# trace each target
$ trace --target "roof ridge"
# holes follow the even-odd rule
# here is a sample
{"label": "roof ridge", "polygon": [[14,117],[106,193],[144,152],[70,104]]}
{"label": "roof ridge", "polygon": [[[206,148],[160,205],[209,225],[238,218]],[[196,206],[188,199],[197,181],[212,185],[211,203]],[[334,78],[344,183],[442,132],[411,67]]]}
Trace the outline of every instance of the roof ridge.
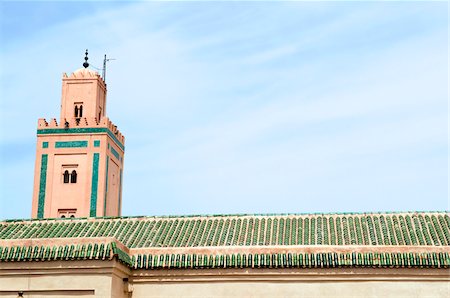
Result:
{"label": "roof ridge", "polygon": [[109,216],[101,217],[90,217],[68,218],[24,219],[8,219],[0,220],[0,223],[21,222],[34,222],[38,221],[42,222],[49,221],[75,221],[82,220],[93,221],[115,219],[158,219],[188,218],[209,218],[240,217],[266,217],[289,216],[328,216],[361,215],[379,215],[416,214],[437,214],[450,213],[450,210],[440,210],[436,211],[380,211],[358,212],[321,212],[299,213],[246,213],[224,214],[197,214],[175,215],[151,215],[123,216],[113,217]]}

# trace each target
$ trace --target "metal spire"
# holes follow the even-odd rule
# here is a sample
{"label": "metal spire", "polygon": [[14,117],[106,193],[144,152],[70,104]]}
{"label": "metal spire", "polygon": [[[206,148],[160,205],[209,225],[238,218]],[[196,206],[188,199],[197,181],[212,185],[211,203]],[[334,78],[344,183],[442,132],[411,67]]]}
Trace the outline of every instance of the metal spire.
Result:
{"label": "metal spire", "polygon": [[103,79],[106,83],[106,63],[112,60],[117,60],[113,58],[111,58],[107,59],[106,53],[104,56],[102,74]]}
{"label": "metal spire", "polygon": [[89,67],[89,63],[87,62],[88,60],[88,49],[86,49],[85,55],[85,59],[84,57],[85,63],[84,61],[83,65],[85,68]]}

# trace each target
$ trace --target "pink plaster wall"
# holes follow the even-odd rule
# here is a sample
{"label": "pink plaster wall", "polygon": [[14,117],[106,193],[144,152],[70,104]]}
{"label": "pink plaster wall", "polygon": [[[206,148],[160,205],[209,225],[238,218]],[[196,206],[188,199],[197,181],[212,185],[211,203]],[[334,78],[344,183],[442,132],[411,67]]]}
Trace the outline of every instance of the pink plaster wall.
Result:
{"label": "pink plaster wall", "polygon": [[90,118],[96,118],[98,122],[102,117],[106,115],[106,86],[102,78],[95,72],[86,68],[82,68],[69,75],[63,73],[62,86],[61,113],[60,117],[62,122],[64,118],[74,118],[74,107],[76,103],[78,104],[83,103],[83,117]]}
{"label": "pink plaster wall", "polygon": [[[96,216],[120,216],[121,209],[119,199],[121,195],[120,172],[123,168],[123,160],[124,152],[107,132],[95,132],[66,133],[63,129],[92,128],[101,128],[109,130],[120,144],[124,145],[124,138],[115,125],[105,116],[106,105],[106,87],[102,79],[97,73],[87,69],[80,69],[68,76],[63,74],[61,109],[61,120],[59,124],[54,118],[48,122],[44,119],[38,119],[38,130],[44,131],[58,129],[58,133],[46,134],[38,134],[37,143],[33,194],[32,209],[32,217],[36,218],[38,214],[38,206],[41,176],[41,159],[43,154],[48,154],[47,171],[45,193],[44,218],[50,218],[59,217],[58,210],[76,210],[75,217],[89,217],[91,207],[92,179],[94,154],[99,153]],[[77,169],[77,183],[64,183],[63,174],[65,169]],[[72,142],[74,141],[87,141],[87,147],[56,148],[56,142]],[[81,99],[83,103],[83,117],[77,120],[74,116],[73,104]],[[111,147],[119,154],[119,160],[112,152]],[[102,113],[101,119],[95,116],[101,109]],[[100,146],[94,146],[94,141],[100,141]],[[48,143],[47,147],[43,148],[44,141]],[[107,173],[107,156],[109,160]]]}

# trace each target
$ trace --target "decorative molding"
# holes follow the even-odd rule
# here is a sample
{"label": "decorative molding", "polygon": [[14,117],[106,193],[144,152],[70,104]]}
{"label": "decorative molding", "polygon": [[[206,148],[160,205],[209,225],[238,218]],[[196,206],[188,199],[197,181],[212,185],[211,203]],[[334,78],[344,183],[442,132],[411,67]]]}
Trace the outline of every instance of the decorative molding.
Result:
{"label": "decorative molding", "polygon": [[60,142],[55,142],[55,148],[84,148],[88,147],[88,141],[58,141]]}
{"label": "decorative molding", "polygon": [[99,127],[100,128],[66,128],[68,129],[60,128],[37,129],[37,135],[42,135],[63,134],[88,134],[107,133],[119,147],[120,148],[124,151],[125,149],[124,145],[120,142],[118,138],[107,128],[103,128]]}
{"label": "decorative molding", "polygon": [[121,168],[120,173],[119,188],[119,192],[118,209],[118,213],[120,217],[121,214],[121,207],[122,203],[121,205],[122,195],[122,177],[123,171]]}
{"label": "decorative molding", "polygon": [[90,205],[90,217],[96,217],[97,200],[98,184],[98,178],[99,158],[99,153],[94,153],[93,159],[92,178],[91,194]]}
{"label": "decorative molding", "polygon": [[107,198],[108,186],[108,178],[109,172],[108,174],[109,168],[109,158],[110,157],[106,156],[106,166],[105,188],[104,205],[104,209],[103,216],[106,216]]}
{"label": "decorative molding", "polygon": [[39,188],[38,205],[37,218],[43,218],[44,216],[45,195],[46,187],[47,166],[48,158],[48,154],[43,154],[41,158],[41,162],[40,179]]}
{"label": "decorative molding", "polygon": [[120,161],[120,155],[111,145],[110,149],[111,153],[115,156],[118,161]]}

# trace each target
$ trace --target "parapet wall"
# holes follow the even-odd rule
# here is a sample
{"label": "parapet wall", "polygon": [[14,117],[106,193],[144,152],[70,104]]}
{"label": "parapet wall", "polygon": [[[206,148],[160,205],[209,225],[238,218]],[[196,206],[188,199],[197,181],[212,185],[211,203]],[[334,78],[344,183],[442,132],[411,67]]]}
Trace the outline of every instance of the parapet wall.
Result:
{"label": "parapet wall", "polygon": [[78,79],[97,79],[103,82],[104,85],[106,85],[105,81],[99,73],[95,71],[91,70],[87,68],[81,68],[69,74],[65,73],[62,74],[63,80]]}
{"label": "parapet wall", "polygon": [[123,145],[125,142],[125,138],[118,129],[116,125],[107,117],[103,117],[100,122],[95,118],[64,118],[59,124],[55,118],[51,118],[48,122],[45,118],[40,118],[38,121],[38,129],[59,129],[82,128],[108,128]]}

